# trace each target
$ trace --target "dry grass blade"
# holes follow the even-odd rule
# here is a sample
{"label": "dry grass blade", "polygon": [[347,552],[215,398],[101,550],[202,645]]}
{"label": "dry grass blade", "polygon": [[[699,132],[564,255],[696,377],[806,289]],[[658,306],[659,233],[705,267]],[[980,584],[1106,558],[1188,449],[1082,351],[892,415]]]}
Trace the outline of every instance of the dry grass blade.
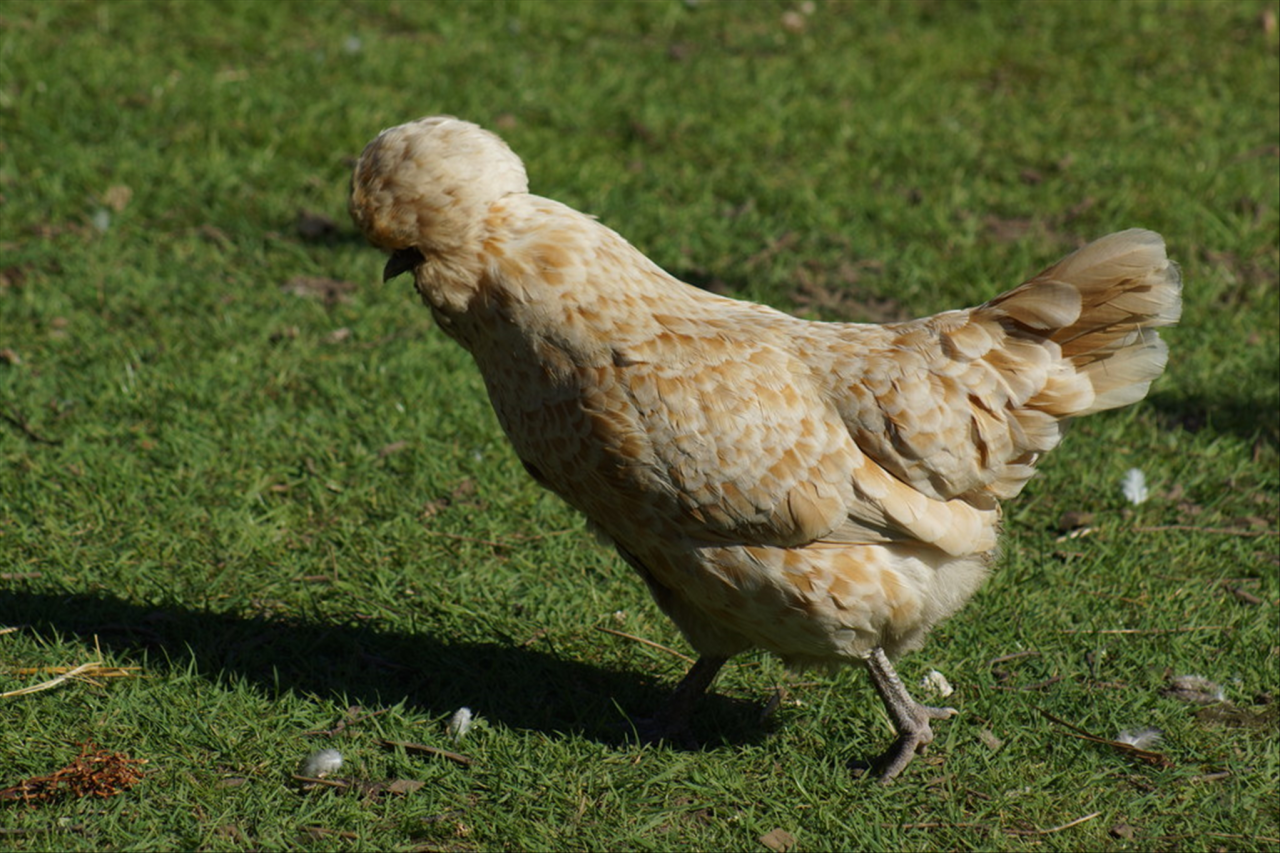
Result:
{"label": "dry grass blade", "polygon": [[1209,527],[1177,524],[1172,525],[1140,526],[1132,528],[1134,532],[1148,532],[1183,531],[1222,535],[1231,535],[1244,537],[1265,536],[1280,536],[1280,530],[1251,530],[1235,528]]}
{"label": "dry grass blade", "polygon": [[1008,654],[991,659],[988,663],[988,667],[1001,663],[1032,656],[1040,656],[1039,652],[1035,650],[1026,650],[1024,651]]}
{"label": "dry grass blade", "polygon": [[1110,746],[1119,751],[1137,759],[1161,768],[1166,768],[1174,766],[1173,762],[1161,753],[1141,749],[1130,744],[1106,738],[1100,737],[1072,724],[1058,718],[1046,711],[1039,709],[1040,714],[1051,721],[1072,730],[1067,733],[1081,739]]}
{"label": "dry grass blade", "polygon": [[[1045,829],[1030,829],[1000,828],[1007,835],[1028,836],[1045,835],[1062,831],[1091,820],[1101,815],[1102,811],[1097,811],[1060,825]],[[921,822],[913,823],[897,824],[897,828],[905,830],[916,829],[938,829],[942,828],[951,829],[975,829],[989,832],[996,829],[993,825],[971,822],[950,823],[944,822]],[[894,824],[881,824],[886,827],[892,827]]]}
{"label": "dry grass blade", "polygon": [[695,663],[694,659],[681,653],[674,649],[651,640],[602,626],[596,626],[597,630],[616,636],[643,644],[667,653],[684,661],[691,664]]}
{"label": "dry grass blade", "polygon": [[1101,810],[1051,828],[1045,829],[1022,830],[1014,829],[1005,829],[1007,833],[1015,835],[1042,835],[1054,833],[1070,828],[1093,819],[1102,814]]}
{"label": "dry grass blade", "polygon": [[993,689],[1012,691],[1027,691],[1044,689],[1063,680],[1063,676],[1059,675],[1055,675],[1040,682],[1020,686],[992,685]]}
{"label": "dry grass blade", "polygon": [[[7,670],[7,675],[24,676],[39,674],[56,674],[54,677],[40,683],[0,694],[0,698],[7,698],[34,693],[54,688],[70,680],[79,680],[98,686],[102,685],[94,678],[109,678],[136,677],[135,673],[140,667],[119,667],[103,665],[101,649],[95,636],[95,646],[99,659],[74,666],[57,666],[13,668]],[[8,633],[18,630],[17,628],[0,629],[0,634]]]}
{"label": "dry grass blade", "polygon": [[78,824],[66,826],[46,826],[27,828],[10,828],[0,827],[0,836],[21,836],[63,832],[76,833],[84,832],[86,828],[84,824]]}
{"label": "dry grass blade", "polygon": [[13,406],[6,412],[0,412],[0,419],[12,425],[30,440],[36,443],[54,446],[61,445],[63,440],[49,438],[39,433],[30,426],[25,415]]}
{"label": "dry grass blade", "polygon": [[100,682],[94,681],[95,678],[135,677],[134,671],[141,667],[115,667],[105,666],[101,660],[86,663],[73,667],[47,667],[16,669],[8,671],[14,675],[27,675],[44,672],[52,672],[59,673],[55,677],[37,684],[11,691],[0,693],[0,698],[6,698],[38,692],[54,688],[69,680],[79,680],[100,686]]}
{"label": "dry grass blade", "polygon": [[384,746],[393,748],[400,747],[413,752],[418,752],[443,757],[464,765],[470,765],[474,763],[473,758],[454,752],[426,745],[409,742],[388,740],[377,741]]}
{"label": "dry grass blade", "polygon": [[348,727],[368,719],[388,713],[392,709],[388,708],[372,712],[364,712],[360,706],[354,705],[348,708],[346,718],[340,721],[331,729],[321,730],[312,730],[304,732],[305,735],[322,735],[333,737]]}
{"label": "dry grass blade", "polygon": [[336,788],[345,790],[351,787],[351,783],[343,780],[332,780],[295,774],[291,774],[290,778],[296,781],[303,783],[308,786],[320,786]]}

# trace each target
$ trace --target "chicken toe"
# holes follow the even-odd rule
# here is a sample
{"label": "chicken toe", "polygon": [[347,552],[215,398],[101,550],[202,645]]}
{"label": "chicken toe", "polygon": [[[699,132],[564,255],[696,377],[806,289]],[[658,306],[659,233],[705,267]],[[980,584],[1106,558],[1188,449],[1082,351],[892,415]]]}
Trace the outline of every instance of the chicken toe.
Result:
{"label": "chicken toe", "polygon": [[922,754],[935,737],[929,721],[947,719],[959,712],[953,708],[940,708],[922,705],[910,696],[884,650],[877,646],[867,660],[868,669],[877,692],[880,696],[898,732],[898,739],[877,762],[883,783],[891,782],[909,764],[916,754]]}

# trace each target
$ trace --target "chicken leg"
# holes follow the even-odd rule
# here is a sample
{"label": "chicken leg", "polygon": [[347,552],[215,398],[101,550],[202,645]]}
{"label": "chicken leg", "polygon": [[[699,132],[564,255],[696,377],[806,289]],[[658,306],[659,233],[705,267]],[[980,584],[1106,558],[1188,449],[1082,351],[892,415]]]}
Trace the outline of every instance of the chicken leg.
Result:
{"label": "chicken leg", "polygon": [[898,733],[898,738],[885,754],[877,761],[881,771],[881,783],[889,783],[907,766],[917,753],[922,754],[935,737],[929,721],[946,719],[958,713],[957,709],[923,706],[911,697],[883,649],[877,646],[866,661],[873,684],[891,718]]}
{"label": "chicken leg", "polygon": [[704,655],[691,667],[657,715],[636,721],[636,733],[642,742],[653,743],[664,740],[689,749],[696,748],[697,742],[693,735],[690,724],[693,708],[712,683],[728,658]]}

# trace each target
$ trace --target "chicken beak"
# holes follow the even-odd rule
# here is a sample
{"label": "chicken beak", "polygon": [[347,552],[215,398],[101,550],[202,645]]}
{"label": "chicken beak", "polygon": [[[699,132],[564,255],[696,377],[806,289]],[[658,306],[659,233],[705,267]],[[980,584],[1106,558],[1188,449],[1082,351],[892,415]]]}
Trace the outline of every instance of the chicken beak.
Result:
{"label": "chicken beak", "polygon": [[424,262],[425,258],[419,249],[408,247],[410,248],[399,249],[393,252],[384,268],[383,275],[384,283],[400,275],[413,269]]}

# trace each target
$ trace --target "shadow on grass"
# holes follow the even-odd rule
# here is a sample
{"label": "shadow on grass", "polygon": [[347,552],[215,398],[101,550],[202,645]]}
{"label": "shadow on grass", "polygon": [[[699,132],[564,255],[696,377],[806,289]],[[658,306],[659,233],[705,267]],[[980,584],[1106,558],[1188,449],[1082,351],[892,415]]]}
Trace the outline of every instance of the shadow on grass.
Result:
{"label": "shadow on grass", "polygon": [[[642,717],[659,709],[675,685],[630,672],[615,672],[560,657],[552,651],[493,643],[449,642],[429,635],[388,632],[369,626],[236,617],[172,605],[144,607],[106,595],[61,595],[0,590],[0,612],[10,624],[21,623],[43,634],[74,634],[91,643],[94,637],[115,658],[140,659],[145,655],[147,669],[194,670],[212,680],[228,676],[242,678],[272,696],[284,691],[327,698],[338,695],[369,710],[400,702],[426,714],[442,716],[466,705],[489,720],[512,728],[575,735],[610,745],[623,745],[632,739],[627,715]],[[707,748],[758,741],[766,732],[757,723],[756,704],[712,693],[700,704],[694,727]]]}
{"label": "shadow on grass", "polygon": [[1165,394],[1151,396],[1149,404],[1158,412],[1167,429],[1184,429],[1192,433],[1207,428],[1232,434],[1240,438],[1268,444],[1272,447],[1280,447],[1280,410],[1262,401],[1223,396],[1208,397],[1199,395],[1178,397]]}

